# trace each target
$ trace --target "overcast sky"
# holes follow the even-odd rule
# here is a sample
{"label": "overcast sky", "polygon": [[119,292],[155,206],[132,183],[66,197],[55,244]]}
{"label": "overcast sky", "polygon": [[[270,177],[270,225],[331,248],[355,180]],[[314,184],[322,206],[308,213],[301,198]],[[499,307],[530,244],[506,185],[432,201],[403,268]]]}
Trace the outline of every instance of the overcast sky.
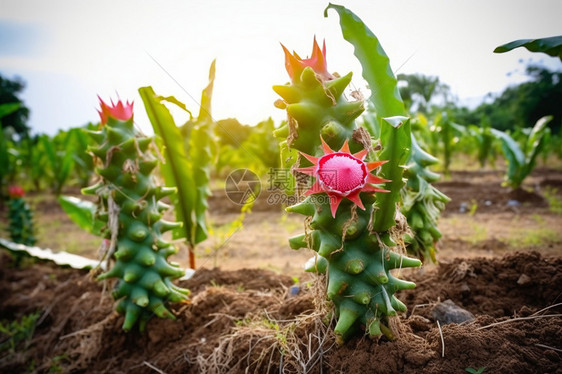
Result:
{"label": "overcast sky", "polygon": [[[360,67],[353,55],[353,48],[342,39],[337,13],[331,10],[327,19],[322,15],[328,1],[306,0],[219,0],[193,1],[98,0],[89,2],[72,0],[0,0],[0,74],[9,78],[19,76],[28,84],[22,97],[31,112],[30,125],[34,133],[50,133],[98,120],[96,111],[98,94],[105,99],[120,97],[135,101],[135,119],[139,127],[150,134],[151,128],[137,89],[151,84],[157,93],[165,96],[174,95],[196,114],[201,91],[207,83],[209,66],[214,58],[218,59],[212,112],[216,120],[235,116],[243,123],[252,125],[269,117],[281,122],[285,114],[272,106],[277,97],[270,86],[288,82],[280,42],[303,57],[310,54],[314,35],[327,43],[328,70],[342,74],[354,71],[353,88],[364,90]],[[463,102],[472,102],[490,92],[500,92],[508,85],[524,81],[524,65],[530,60],[560,69],[559,60],[520,49],[504,54],[491,53],[496,46],[517,39],[561,35],[562,0],[458,0],[336,1],[356,13],[379,38],[390,59],[395,73],[420,73],[439,76]]]}

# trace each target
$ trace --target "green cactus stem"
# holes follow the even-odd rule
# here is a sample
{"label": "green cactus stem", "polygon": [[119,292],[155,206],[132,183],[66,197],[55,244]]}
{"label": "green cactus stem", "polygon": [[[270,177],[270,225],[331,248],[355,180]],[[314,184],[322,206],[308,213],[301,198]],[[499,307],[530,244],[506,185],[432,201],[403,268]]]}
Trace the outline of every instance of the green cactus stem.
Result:
{"label": "green cactus stem", "polygon": [[[436,164],[438,160],[420,148],[412,132],[410,157],[405,163],[407,167],[404,174],[407,179],[407,183],[401,191],[403,203],[401,211],[406,217],[412,233],[405,238],[408,253],[424,260],[429,259],[435,263],[436,244],[441,235],[437,225],[438,219],[446,204],[450,199],[431,185],[441,176],[429,170],[430,166]],[[369,124],[368,129],[376,132],[383,118],[393,116],[406,116],[407,112],[400,95],[396,78],[390,66],[390,61],[377,37],[357,15],[343,6],[333,4],[329,4],[324,14],[327,18],[330,8],[339,14],[342,34],[345,40],[352,44],[354,48],[354,53],[362,67],[362,75],[370,87],[369,110],[366,120],[373,122]]]}
{"label": "green cactus stem", "polygon": [[[370,174],[386,161],[364,161],[372,154],[371,139],[365,130],[357,126],[355,119],[365,110],[362,101],[349,102],[343,94],[351,80],[351,74],[337,77],[328,73],[325,61],[325,46],[321,51],[315,40],[312,56],[304,60],[284,48],[287,70],[292,81],[285,85],[272,87],[283,99],[275,103],[277,107],[287,109],[288,125],[275,133],[287,145],[301,152],[297,171],[314,176],[314,184],[305,194],[310,195],[297,205],[291,206],[286,210],[307,216],[307,232],[288,240],[292,249],[309,248],[317,252],[317,256],[306,266],[308,271],[327,274],[327,296],[335,304],[337,319],[335,331],[338,343],[342,344],[357,331],[364,330],[370,337],[377,338],[383,334],[390,338],[389,318],[407,309],[394,295],[397,291],[416,287],[413,283],[398,279],[391,271],[400,268],[420,266],[422,262],[404,256],[392,250],[401,236],[393,227],[397,200],[400,196],[399,189],[403,185],[401,163],[407,156],[408,142],[398,143],[395,139],[409,138],[409,122],[403,118],[388,119],[387,123],[396,136],[387,136],[388,143],[383,143],[383,155],[399,157],[383,165],[388,167],[383,175],[398,179],[393,182]],[[373,185],[385,182],[394,190],[398,184],[398,191],[388,191]],[[335,179],[329,179],[329,170],[335,171]],[[389,198],[379,199],[379,195],[387,194]],[[388,224],[388,217],[392,217],[392,223]]]}
{"label": "green cactus stem", "polygon": [[9,186],[9,193],[8,211],[9,223],[9,231],[11,239],[14,243],[23,244],[27,246],[32,246],[37,242],[33,232],[33,214],[29,206],[24,199],[24,190],[18,186]]}
{"label": "green cactus stem", "polygon": [[175,192],[174,188],[159,187],[152,173],[158,163],[151,148],[153,144],[152,138],[144,136],[134,128],[132,116],[132,104],[119,102],[115,105],[109,106],[100,99],[102,124],[101,130],[89,133],[98,144],[89,149],[99,165],[95,171],[102,177],[98,183],[81,191],[85,194],[94,194],[100,197],[99,217],[107,221],[105,235],[110,243],[110,251],[116,262],[107,272],[100,275],[98,279],[118,278],[112,295],[118,302],[117,311],[126,316],[122,328],[128,332],[138,321],[140,330],[144,331],[148,319],[154,315],[163,318],[176,319],[167,307],[168,302],[181,302],[187,299],[188,290],[177,287],[172,281],[184,275],[184,271],[178,266],[168,262],[168,257],[177,252],[177,248],[163,238],[164,233],[177,227],[182,224],[163,220],[162,215],[169,207],[160,200]]}

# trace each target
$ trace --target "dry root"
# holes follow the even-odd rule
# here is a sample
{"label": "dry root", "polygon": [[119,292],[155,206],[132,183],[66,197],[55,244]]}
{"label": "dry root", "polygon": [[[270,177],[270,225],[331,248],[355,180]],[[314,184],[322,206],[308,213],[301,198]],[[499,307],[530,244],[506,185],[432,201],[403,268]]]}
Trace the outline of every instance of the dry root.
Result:
{"label": "dry root", "polygon": [[[278,372],[287,373],[307,373],[322,367],[324,356],[335,344],[335,337],[331,330],[331,321],[326,323],[325,318],[328,311],[328,306],[323,295],[324,282],[317,280],[309,291],[313,293],[314,303],[316,307],[314,312],[300,315],[293,319],[285,320],[279,320],[272,317],[275,311],[248,316],[235,327],[232,333],[224,337],[210,355],[198,355],[197,362],[200,372],[213,373],[224,373],[236,371],[244,371],[248,373]],[[298,302],[298,298],[280,300],[280,307],[283,303]]]}

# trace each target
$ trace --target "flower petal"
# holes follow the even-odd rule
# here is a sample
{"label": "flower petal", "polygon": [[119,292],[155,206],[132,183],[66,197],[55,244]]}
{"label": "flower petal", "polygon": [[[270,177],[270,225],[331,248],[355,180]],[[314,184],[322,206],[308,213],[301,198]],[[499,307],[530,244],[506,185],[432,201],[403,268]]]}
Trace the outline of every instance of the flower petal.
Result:
{"label": "flower petal", "polygon": [[367,184],[362,190],[362,192],[391,192],[388,190],[379,188],[369,184]]}
{"label": "flower petal", "polygon": [[293,169],[295,170],[302,173],[313,176],[314,175],[316,170],[316,166],[309,166],[309,167]]}
{"label": "flower petal", "polygon": [[324,190],[316,179],[312,187],[304,193],[305,196],[312,195],[310,194],[315,194],[325,192]]}
{"label": "flower petal", "polygon": [[348,195],[347,198],[356,204],[360,209],[365,210],[365,208],[361,200],[359,194],[359,190],[358,192]]}
{"label": "flower petal", "polygon": [[388,160],[383,160],[379,161],[371,162],[367,163],[367,167],[369,171],[371,171],[388,162]]}
{"label": "flower petal", "polygon": [[338,195],[332,194],[328,194],[330,201],[330,206],[333,219],[334,217],[335,219],[336,212],[343,197]]}
{"label": "flower petal", "polygon": [[369,173],[367,177],[367,183],[378,184],[389,182],[391,182],[391,180],[386,179],[378,177],[374,175]]}
{"label": "flower petal", "polygon": [[300,154],[308,160],[315,165],[316,165],[319,158],[317,157],[312,156],[304,153],[303,152],[299,152]]}
{"label": "flower petal", "polygon": [[334,152],[324,140],[321,136],[322,148],[323,146],[324,155],[332,153],[334,153]]}
{"label": "flower petal", "polygon": [[350,154],[350,150],[349,147],[347,138],[344,142],[344,143],[339,151],[340,152],[342,152]]}
{"label": "flower petal", "polygon": [[362,161],[363,161],[365,157],[368,153],[368,150],[366,149],[364,149],[352,155]]}

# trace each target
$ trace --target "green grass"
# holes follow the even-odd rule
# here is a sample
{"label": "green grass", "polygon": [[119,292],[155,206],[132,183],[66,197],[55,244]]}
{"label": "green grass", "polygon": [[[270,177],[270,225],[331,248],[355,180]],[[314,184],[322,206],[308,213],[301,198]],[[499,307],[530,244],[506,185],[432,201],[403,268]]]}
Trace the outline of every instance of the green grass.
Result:
{"label": "green grass", "polygon": [[557,196],[558,189],[549,187],[544,189],[543,195],[546,200],[547,200],[549,208],[550,211],[556,214],[562,214],[562,198],[558,194]]}
{"label": "green grass", "polygon": [[11,321],[0,321],[0,352],[9,351],[14,351],[21,342],[29,342],[34,334],[36,323],[40,316],[40,312],[36,312],[22,316],[19,320]]}
{"label": "green grass", "polygon": [[513,230],[511,234],[507,239],[507,242],[509,246],[515,249],[519,249],[533,247],[542,247],[551,243],[560,241],[560,236],[557,230],[546,228],[542,228],[538,228]]}

